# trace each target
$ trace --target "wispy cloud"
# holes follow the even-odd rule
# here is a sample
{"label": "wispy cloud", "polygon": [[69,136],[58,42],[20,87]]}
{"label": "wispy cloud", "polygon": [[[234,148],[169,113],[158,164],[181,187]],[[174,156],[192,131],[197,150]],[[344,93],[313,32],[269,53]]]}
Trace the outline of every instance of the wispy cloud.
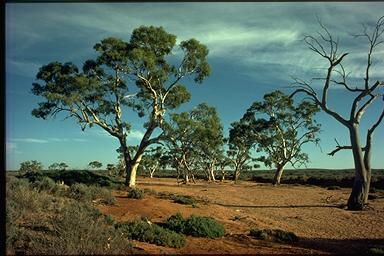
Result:
{"label": "wispy cloud", "polygon": [[52,143],[74,142],[86,142],[87,140],[79,138],[60,138],[52,137],[50,138],[43,139],[39,138],[9,138],[11,145],[16,145],[15,141],[16,142],[21,143],[35,143],[39,144]]}
{"label": "wispy cloud", "polygon": [[[350,26],[356,23],[356,16],[361,18],[359,22],[373,22],[376,18],[371,14],[384,6],[379,3],[352,3],[347,6],[343,3],[320,3],[156,3],[130,3],[122,4],[118,3],[54,4],[27,4],[7,5],[7,42],[11,45],[17,43],[18,47],[9,54],[11,58],[7,62],[15,72],[24,73],[30,76],[35,74],[38,63],[48,58],[65,58],[69,61],[81,61],[93,53],[92,45],[106,36],[116,36],[128,40],[132,29],[142,25],[162,26],[168,31],[177,35],[179,41],[191,38],[195,38],[207,45],[210,51],[210,58],[220,58],[241,66],[242,70],[252,75],[257,64],[286,65],[285,73],[304,72],[317,65],[318,59],[311,57],[311,53],[300,40],[304,34],[315,34],[320,29],[316,21],[317,16],[344,42],[352,48],[356,46],[347,36],[349,32],[359,32]],[[34,52],[42,52],[43,46],[46,54],[40,54],[41,61],[37,61]],[[360,61],[356,59],[353,65],[360,66]],[[24,54],[17,52],[21,46]]]}
{"label": "wispy cloud", "polygon": [[28,138],[14,138],[13,141],[24,143],[37,143],[41,144],[44,143],[48,143],[49,141],[45,139]]}

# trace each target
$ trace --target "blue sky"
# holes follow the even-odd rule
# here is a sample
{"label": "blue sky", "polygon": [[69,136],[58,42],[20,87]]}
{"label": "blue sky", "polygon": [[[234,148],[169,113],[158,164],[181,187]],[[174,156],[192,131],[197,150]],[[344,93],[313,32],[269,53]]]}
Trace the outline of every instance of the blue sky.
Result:
{"label": "blue sky", "polygon": [[[34,79],[39,67],[52,61],[73,62],[79,66],[86,60],[95,56],[93,45],[106,37],[113,36],[129,41],[131,30],[141,25],[163,26],[165,30],[176,35],[178,42],[194,37],[210,49],[208,60],[212,67],[212,74],[200,85],[195,85],[191,78],[183,81],[192,93],[192,100],[179,109],[184,112],[204,101],[217,108],[227,135],[230,123],[239,120],[253,101],[260,100],[264,94],[279,88],[289,93],[293,76],[307,79],[321,75],[326,63],[307,48],[302,39],[305,34],[315,34],[319,29],[316,16],[320,18],[333,34],[339,38],[341,49],[350,53],[345,60],[345,66],[353,82],[361,85],[368,45],[363,40],[354,38],[350,35],[361,32],[361,23],[374,24],[383,13],[384,3],[319,3],[197,3],[43,3],[38,4],[16,3],[6,3],[6,169],[18,169],[21,162],[28,160],[39,160],[47,167],[54,162],[66,162],[71,168],[85,168],[90,161],[99,159],[104,165],[117,162],[118,141],[97,127],[90,128],[82,132],[72,119],[63,120],[64,115],[47,121],[32,117],[31,110],[36,107],[40,99],[30,93]],[[334,137],[343,145],[348,145],[348,134],[346,129],[326,114],[320,113],[316,119],[322,123],[321,148],[310,145],[304,147],[310,158],[309,168],[353,168],[351,151],[343,151],[332,157],[327,155],[335,146]],[[331,88],[329,106],[345,115],[349,109],[351,96],[340,88]],[[372,163],[374,168],[384,168],[384,124],[376,129]],[[377,102],[366,113],[361,126],[361,132],[364,136],[369,125],[383,110],[383,102]],[[376,51],[372,73],[374,79],[384,79],[384,46]],[[127,141],[136,145],[143,132],[143,120],[129,116],[132,121],[132,133]],[[314,88],[320,88],[318,84],[314,84]]]}

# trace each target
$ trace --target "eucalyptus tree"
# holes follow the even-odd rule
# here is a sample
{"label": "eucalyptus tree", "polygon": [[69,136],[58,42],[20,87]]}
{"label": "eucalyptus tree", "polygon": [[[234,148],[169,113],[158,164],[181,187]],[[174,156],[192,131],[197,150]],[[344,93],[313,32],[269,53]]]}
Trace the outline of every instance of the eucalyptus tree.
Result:
{"label": "eucalyptus tree", "polygon": [[[322,30],[317,36],[307,35],[304,39],[309,49],[315,53],[319,58],[326,61],[327,67],[323,78],[317,78],[308,82],[301,79],[295,79],[296,90],[292,94],[292,96],[299,93],[308,97],[326,113],[332,117],[346,128],[349,134],[350,145],[341,145],[337,142],[336,149],[328,154],[332,156],[341,150],[351,150],[353,155],[355,170],[355,177],[353,187],[347,204],[349,210],[362,210],[368,199],[371,177],[371,164],[373,135],[375,130],[380,124],[384,117],[384,104],[379,104],[379,101],[384,100],[384,82],[383,77],[372,79],[372,67],[377,64],[382,65],[378,68],[383,69],[382,63],[374,60],[382,60],[382,51],[378,48],[383,45],[384,39],[384,15],[372,26],[363,25],[363,29],[362,33],[355,35],[355,39],[363,38],[367,44],[367,49],[364,51],[354,53],[358,56],[366,56],[366,60],[361,69],[364,73],[360,82],[355,79],[350,79],[350,74],[344,65],[345,61],[348,57],[349,53],[341,51],[339,40],[334,38],[326,27],[319,21]],[[328,104],[329,100],[328,96],[331,86],[334,86],[345,89],[346,93],[351,95],[352,102],[349,109],[349,113],[346,117],[332,109]],[[380,110],[376,115],[372,117],[373,122],[367,127],[364,146],[360,133],[360,126],[363,115],[366,111],[375,101],[378,105]],[[320,94],[317,93],[312,83],[314,81],[322,81],[322,89]]]}
{"label": "eucalyptus tree", "polygon": [[[34,83],[32,93],[45,99],[31,113],[36,117],[45,119],[49,117],[54,117],[59,113],[64,113],[66,117],[75,119],[83,130],[94,125],[98,126],[107,132],[118,140],[125,164],[126,178],[126,183],[131,187],[135,186],[136,173],[145,149],[152,144],[158,143],[161,137],[161,132],[156,137],[154,131],[162,128],[164,116],[168,110],[176,108],[189,100],[190,94],[181,82],[184,77],[192,77],[196,83],[201,83],[210,73],[210,67],[207,62],[208,48],[195,39],[191,39],[180,42],[180,60],[178,64],[174,64],[177,59],[172,52],[176,46],[176,36],[166,32],[162,27],[142,26],[133,30],[129,42],[111,36],[94,45],[97,54],[96,58],[85,61],[81,72],[76,65],[70,62],[65,63],[53,62],[42,66],[36,76],[39,83]],[[134,154],[129,154],[127,139],[130,135],[131,125],[128,118],[129,114],[128,109],[134,110],[141,118],[146,117],[144,124],[145,132]]]}
{"label": "eucalyptus tree", "polygon": [[21,163],[20,164],[19,172],[23,174],[31,173],[40,172],[43,170],[43,164],[40,162],[36,160],[33,160],[29,161],[25,161]]}
{"label": "eucalyptus tree", "polygon": [[153,178],[154,173],[158,170],[159,167],[167,165],[163,156],[165,153],[163,148],[159,146],[158,147],[147,149],[144,154],[142,160],[142,165],[148,172],[150,176],[150,178]]}
{"label": "eucalyptus tree", "polygon": [[47,168],[50,170],[57,170],[62,171],[66,170],[67,167],[68,169],[68,165],[66,163],[62,162],[58,163],[60,162],[57,162],[52,164]]}
{"label": "eucalyptus tree", "polygon": [[193,144],[196,157],[196,164],[198,168],[204,170],[206,174],[209,181],[215,181],[215,167],[221,157],[223,153],[223,128],[220,119],[216,110],[214,107],[210,107],[207,103],[203,103],[194,108],[191,112],[191,118],[194,122],[194,126],[195,140]]}
{"label": "eucalyptus tree", "polygon": [[92,169],[98,169],[102,167],[102,163],[98,161],[92,161],[87,165]]}
{"label": "eucalyptus tree", "polygon": [[286,164],[291,163],[293,167],[304,164],[309,160],[307,154],[301,151],[302,146],[307,143],[313,143],[318,144],[319,140],[317,136],[320,131],[320,124],[317,124],[314,116],[320,109],[310,101],[303,101],[295,106],[293,99],[278,90],[264,95],[262,102],[255,101],[247,111],[243,118],[248,120],[250,125],[259,129],[255,136],[257,144],[256,151],[266,153],[258,159],[269,167],[275,166],[276,170],[273,182],[275,184],[279,184]]}
{"label": "eucalyptus tree", "polygon": [[197,169],[204,169],[209,179],[215,179],[214,172],[214,168],[222,147],[223,135],[221,123],[215,108],[205,103],[201,103],[189,112],[183,112],[179,114],[171,114],[171,119],[167,124],[164,142],[168,150],[168,154],[172,157],[174,166],[183,177],[184,183],[188,183],[190,177],[193,177]]}
{"label": "eucalyptus tree", "polygon": [[234,168],[233,180],[236,181],[239,179],[242,170],[249,169],[253,167],[255,168],[259,165],[256,164],[257,158],[252,155],[252,152],[255,146],[256,140],[256,135],[258,131],[257,127],[252,126],[248,119],[244,118],[239,119],[241,120],[232,123],[229,132],[229,136],[226,140],[227,144],[228,142],[227,158],[230,162],[230,166]]}

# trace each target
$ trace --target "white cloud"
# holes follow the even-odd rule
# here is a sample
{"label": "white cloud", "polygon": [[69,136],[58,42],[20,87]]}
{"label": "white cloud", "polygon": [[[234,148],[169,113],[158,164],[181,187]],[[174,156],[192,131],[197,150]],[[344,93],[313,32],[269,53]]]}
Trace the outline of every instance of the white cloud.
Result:
{"label": "white cloud", "polygon": [[49,141],[45,139],[28,138],[27,138],[14,138],[16,139],[12,139],[17,142],[28,143],[38,143],[40,144],[44,143],[48,143]]}

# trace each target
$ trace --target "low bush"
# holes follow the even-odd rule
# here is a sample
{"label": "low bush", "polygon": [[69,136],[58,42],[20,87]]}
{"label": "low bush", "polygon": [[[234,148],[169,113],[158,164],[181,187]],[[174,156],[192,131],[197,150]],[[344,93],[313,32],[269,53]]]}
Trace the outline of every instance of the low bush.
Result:
{"label": "low bush", "polygon": [[169,217],[166,222],[165,225],[167,228],[187,235],[191,235],[195,237],[206,237],[213,238],[220,237],[225,235],[225,230],[222,224],[218,223],[217,221],[212,218],[208,217],[191,215],[188,219],[183,219],[180,213]]}
{"label": "low bush", "polygon": [[161,227],[155,224],[150,223],[149,221],[141,220],[137,220],[133,222],[120,223],[116,225],[116,228],[125,235],[128,239],[132,239],[136,240],[169,247],[178,248],[185,247],[186,241],[184,236],[175,232]]}
{"label": "low bush", "polygon": [[112,195],[111,191],[109,189],[96,186],[88,186],[84,184],[78,183],[72,184],[69,188],[67,195],[70,197],[82,202],[88,202],[92,200],[99,199],[103,203],[112,205],[116,203],[116,199]]}
{"label": "low bush", "polygon": [[372,247],[374,248],[370,248],[368,252],[369,255],[384,255],[384,247]]}
{"label": "low bush", "polygon": [[58,191],[60,189],[59,185],[55,183],[55,181],[48,177],[43,177],[40,179],[35,180],[31,185],[39,191],[46,191],[50,193],[54,193]]}
{"label": "low bush", "polygon": [[79,201],[85,202],[90,201],[93,199],[92,191],[91,190],[87,185],[79,183],[75,183],[69,187],[68,194],[68,196],[75,199]]}
{"label": "low bush", "polygon": [[136,188],[133,188],[128,191],[128,198],[139,199],[143,199],[144,197],[144,191],[140,189]]}
{"label": "low bush", "polygon": [[176,232],[180,233],[184,233],[185,227],[185,221],[181,214],[179,213],[176,214],[171,216],[166,220],[165,227]]}
{"label": "low bush", "polygon": [[192,197],[188,196],[180,195],[176,195],[172,198],[175,203],[183,204],[187,205],[191,205],[195,204],[195,201]]}
{"label": "low bush", "polygon": [[286,231],[279,229],[259,229],[255,228],[250,230],[250,235],[257,239],[264,240],[268,239],[271,240],[281,242],[286,242],[290,243],[299,241],[299,238],[292,232]]}
{"label": "low bush", "polygon": [[65,206],[61,212],[60,217],[53,222],[53,228],[55,231],[56,238],[51,242],[53,249],[48,249],[42,253],[55,254],[60,253],[80,255],[81,254],[108,254],[127,253],[127,250],[132,249],[132,243],[110,224],[106,218],[96,209],[88,205],[76,202]]}

